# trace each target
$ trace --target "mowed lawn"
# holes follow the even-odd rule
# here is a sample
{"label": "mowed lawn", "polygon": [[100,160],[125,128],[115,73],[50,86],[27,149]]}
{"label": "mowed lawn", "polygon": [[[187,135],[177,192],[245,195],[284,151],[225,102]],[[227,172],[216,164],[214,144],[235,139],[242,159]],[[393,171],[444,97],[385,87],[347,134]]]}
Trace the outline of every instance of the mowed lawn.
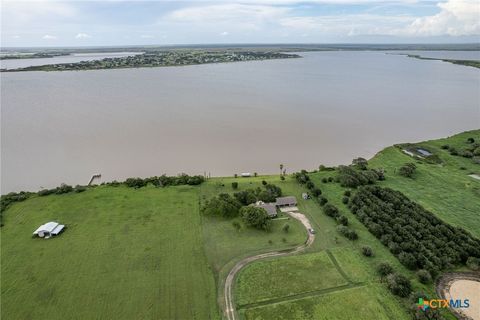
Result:
{"label": "mowed lawn", "polygon": [[235,290],[237,305],[243,305],[283,297],[335,287],[347,284],[347,280],[343,278],[325,252],[320,252],[311,254],[288,256],[282,257],[271,260],[262,260],[253,263],[244,268],[240,273],[237,279]]}
{"label": "mowed lawn", "polygon": [[350,320],[354,319],[359,320],[386,320],[393,319],[398,320],[405,319],[410,319],[406,314],[402,306],[398,304],[395,300],[384,298],[390,294],[382,285],[373,285],[369,286],[350,288],[333,292],[323,295],[315,296],[293,301],[283,302],[266,306],[248,309],[243,314],[244,319],[249,320],[268,320],[272,319],[281,320]]}
{"label": "mowed lawn", "polygon": [[[216,302],[216,292],[213,272],[209,267],[204,251],[198,206],[199,187],[182,186],[163,188],[148,187],[136,190],[123,187],[98,187],[79,194],[57,195],[38,197],[14,205],[5,212],[5,225],[1,231],[1,315],[3,319],[196,319],[220,319],[220,314]],[[68,225],[68,229],[58,237],[46,240],[31,237],[32,232],[40,225],[52,220]]]}

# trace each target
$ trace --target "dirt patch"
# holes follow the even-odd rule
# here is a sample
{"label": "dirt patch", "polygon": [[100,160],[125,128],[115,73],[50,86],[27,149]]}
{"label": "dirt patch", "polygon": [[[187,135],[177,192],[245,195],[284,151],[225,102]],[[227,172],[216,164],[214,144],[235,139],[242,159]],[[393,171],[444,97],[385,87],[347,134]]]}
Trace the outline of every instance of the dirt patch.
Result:
{"label": "dirt patch", "polygon": [[449,300],[464,299],[469,299],[470,303],[469,308],[451,308],[452,312],[460,319],[471,320],[480,320],[480,272],[466,272],[464,273],[449,273],[445,274],[437,281],[436,290],[439,297]]}

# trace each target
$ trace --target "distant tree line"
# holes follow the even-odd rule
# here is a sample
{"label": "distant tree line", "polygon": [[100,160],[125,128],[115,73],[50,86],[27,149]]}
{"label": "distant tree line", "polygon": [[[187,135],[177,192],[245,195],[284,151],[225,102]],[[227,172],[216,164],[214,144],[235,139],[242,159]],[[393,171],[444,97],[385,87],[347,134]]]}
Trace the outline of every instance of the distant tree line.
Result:
{"label": "distant tree line", "polygon": [[12,192],[7,194],[0,197],[0,227],[3,227],[4,223],[3,219],[3,215],[7,208],[12,204],[16,202],[20,202],[26,200],[34,193],[22,191],[20,192]]}
{"label": "distant tree line", "polygon": [[[165,175],[159,176],[155,176],[143,179],[138,177],[134,178],[129,178],[124,181],[123,184],[129,187],[134,188],[139,188],[147,186],[149,183],[157,187],[162,187],[184,185],[199,185],[205,181],[205,177],[198,175],[191,176],[187,174],[183,173],[177,176],[169,176]],[[106,183],[107,185],[112,184],[117,185],[122,184],[115,181],[110,183]]]}
{"label": "distant tree line", "polygon": [[439,219],[433,214],[409,199],[400,192],[387,188],[382,188],[378,186],[364,186],[359,189],[349,203],[350,209],[375,237],[376,237],[397,257],[401,263],[411,270],[422,269],[426,270],[431,276],[435,277],[439,271],[460,264],[465,265],[469,259],[480,257],[480,241],[461,228],[451,226]]}

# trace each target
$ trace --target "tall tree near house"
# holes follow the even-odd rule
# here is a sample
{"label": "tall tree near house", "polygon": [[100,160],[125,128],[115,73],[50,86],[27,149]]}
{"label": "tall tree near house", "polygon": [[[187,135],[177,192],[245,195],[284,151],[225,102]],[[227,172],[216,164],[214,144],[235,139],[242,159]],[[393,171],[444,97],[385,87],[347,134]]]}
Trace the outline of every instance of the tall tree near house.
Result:
{"label": "tall tree near house", "polygon": [[280,176],[282,176],[282,174],[284,166],[283,164],[280,164],[279,168],[280,166]]}

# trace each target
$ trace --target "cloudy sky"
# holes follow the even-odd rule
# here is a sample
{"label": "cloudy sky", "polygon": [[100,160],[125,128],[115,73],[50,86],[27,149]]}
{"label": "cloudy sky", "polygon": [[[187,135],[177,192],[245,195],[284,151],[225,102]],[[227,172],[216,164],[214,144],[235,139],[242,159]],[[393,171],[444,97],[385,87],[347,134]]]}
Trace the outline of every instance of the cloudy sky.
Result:
{"label": "cloudy sky", "polygon": [[307,1],[281,0],[209,1],[130,1],[115,0],[95,1],[41,1],[1,0],[1,45],[5,47],[14,46],[78,46],[125,45],[239,43],[426,43],[480,42],[480,0],[381,0],[317,0]]}

